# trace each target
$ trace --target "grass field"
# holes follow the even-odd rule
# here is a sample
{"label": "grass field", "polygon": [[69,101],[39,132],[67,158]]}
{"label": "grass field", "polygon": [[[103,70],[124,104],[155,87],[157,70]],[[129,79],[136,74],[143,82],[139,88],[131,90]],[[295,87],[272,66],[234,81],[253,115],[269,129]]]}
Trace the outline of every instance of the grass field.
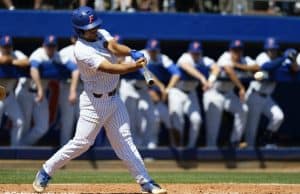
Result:
{"label": "grass field", "polygon": [[[300,163],[285,163],[273,164],[267,163],[267,168],[260,169],[256,163],[239,162],[237,170],[228,169],[222,164],[215,164],[211,163],[205,164],[201,163],[195,168],[187,170],[179,167],[173,162],[168,161],[164,162],[154,162],[147,164],[151,176],[164,187],[168,190],[168,194],[247,194],[251,193],[260,194],[280,194],[284,193],[295,194],[300,194]],[[52,193],[66,193],[71,194],[75,193],[128,194],[135,194],[139,193],[140,189],[128,172],[120,162],[104,161],[99,161],[96,169],[88,162],[75,161],[71,163],[66,169],[60,170],[56,173],[52,180],[47,192]],[[37,170],[41,167],[42,161],[0,161],[0,193],[10,192],[17,193],[30,193],[33,191],[31,185]]]}
{"label": "grass field", "polygon": [[[181,172],[151,172],[152,177],[159,182],[164,183],[234,183],[268,183],[291,184],[300,184],[300,173],[296,172],[295,173],[291,172],[196,172],[185,171]],[[87,171],[86,172],[75,170],[64,170],[57,172],[53,180],[53,183],[132,183],[133,181],[129,173],[125,172],[109,172]],[[22,184],[31,183],[33,179],[36,172],[35,170],[23,169],[16,170],[10,169],[2,169],[0,172],[0,184],[14,183],[18,184]]]}

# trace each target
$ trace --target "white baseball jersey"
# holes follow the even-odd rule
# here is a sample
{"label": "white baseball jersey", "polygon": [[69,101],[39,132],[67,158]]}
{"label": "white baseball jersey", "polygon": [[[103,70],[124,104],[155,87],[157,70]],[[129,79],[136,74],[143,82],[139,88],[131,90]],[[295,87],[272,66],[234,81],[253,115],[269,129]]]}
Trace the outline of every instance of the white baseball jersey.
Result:
{"label": "white baseball jersey", "polygon": [[[265,94],[271,94],[274,90],[276,86],[276,83],[272,81],[252,81],[250,84],[249,89],[253,89],[257,91],[261,92]],[[256,61],[257,65],[261,66],[265,63],[271,61],[270,57],[268,56],[266,52],[262,52],[257,56]],[[263,72],[266,73],[268,72]]]}
{"label": "white baseball jersey", "polygon": [[108,60],[112,63],[117,63],[117,58],[113,55],[106,49],[104,45],[106,41],[112,40],[113,38],[107,31],[103,30],[99,30],[98,33],[99,39],[95,42],[89,42],[79,38],[75,45],[75,49],[74,52],[78,67],[81,75],[81,79],[83,80],[84,84],[84,90],[88,92],[101,93],[107,93],[117,88],[120,76],[117,74],[111,74],[100,71],[96,71],[104,60]]}
{"label": "white baseball jersey", "polygon": [[[1,84],[5,87],[7,92],[11,92],[13,90],[17,80],[16,78],[4,78],[2,79],[1,80]],[[11,54],[14,59],[18,59],[20,60],[25,59],[28,57],[25,54],[18,50],[16,50],[11,53]],[[0,56],[2,56],[1,50],[0,52]]]}
{"label": "white baseball jersey", "polygon": [[[200,60],[196,61],[195,61],[190,53],[183,53],[179,59],[178,59],[177,63],[180,67],[183,64],[189,64],[194,67],[199,71],[201,71],[201,73],[205,74],[207,74],[202,71],[208,71],[209,74],[210,67],[216,62],[214,60],[210,58],[205,56],[198,59]],[[192,76],[185,76],[185,74],[183,74],[181,78],[181,80],[178,84],[178,87],[186,91],[191,91],[196,89],[199,84],[199,80],[197,80],[190,77]]]}
{"label": "white baseball jersey", "polygon": [[[60,52],[55,52],[53,56],[50,58],[43,47],[41,47],[37,49],[30,55],[29,59],[31,66],[31,68],[37,68],[41,65],[45,65],[46,68],[48,65],[59,64],[63,65],[67,63],[69,58],[63,57],[58,53]],[[43,77],[41,77],[41,80],[43,88],[46,89],[49,81],[49,79],[43,79]]]}
{"label": "white baseball jersey", "polygon": [[66,47],[65,47],[59,51],[60,56],[61,56],[64,61],[69,60],[70,60],[74,63],[76,63],[76,60],[74,55],[74,51],[75,45],[72,44],[70,45]]}
{"label": "white baseball jersey", "polygon": [[[234,64],[233,63],[230,52],[226,51],[220,56],[216,64],[222,68],[228,66],[232,66],[232,68]],[[220,91],[227,92],[227,91],[231,91],[233,90],[235,86],[233,82],[229,80],[227,81],[216,81],[215,85],[214,83],[214,88]],[[254,65],[256,64],[254,60],[247,56],[243,57],[242,56],[240,63],[243,64],[250,65],[248,66]],[[245,77],[249,77],[247,73],[246,72],[236,71],[237,76],[240,78]],[[220,75],[220,77],[227,77],[225,72],[223,70]]]}

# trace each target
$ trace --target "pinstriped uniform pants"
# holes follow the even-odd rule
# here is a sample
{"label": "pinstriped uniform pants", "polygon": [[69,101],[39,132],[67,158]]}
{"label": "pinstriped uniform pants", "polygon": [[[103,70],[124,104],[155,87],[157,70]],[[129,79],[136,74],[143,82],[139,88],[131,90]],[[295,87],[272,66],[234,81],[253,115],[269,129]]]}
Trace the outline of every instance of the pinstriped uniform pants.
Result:
{"label": "pinstriped uniform pants", "polygon": [[129,170],[132,176],[136,179],[137,183],[143,183],[148,182],[150,178],[146,170],[141,157],[136,147],[133,142],[130,131],[129,120],[128,114],[125,106],[118,95],[110,97],[105,95],[101,98],[95,98],[91,93],[83,92],[80,97],[80,116],[78,121],[74,138],[71,140],[49,159],[43,166],[46,172],[51,176],[53,175],[56,170],[64,166],[70,160],[77,157],[89,149],[89,148],[94,142],[97,135],[102,127],[103,126],[105,128],[107,136],[113,148],[117,155],[125,164]]}

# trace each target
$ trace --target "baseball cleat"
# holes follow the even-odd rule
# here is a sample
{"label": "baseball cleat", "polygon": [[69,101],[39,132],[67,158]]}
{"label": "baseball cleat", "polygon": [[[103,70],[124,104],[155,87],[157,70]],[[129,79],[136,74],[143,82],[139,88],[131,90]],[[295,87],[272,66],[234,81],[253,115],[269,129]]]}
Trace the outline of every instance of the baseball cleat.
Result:
{"label": "baseball cleat", "polygon": [[33,189],[37,192],[43,192],[46,188],[51,178],[45,171],[42,167],[41,171],[40,169],[36,175],[35,179],[33,183]]}
{"label": "baseball cleat", "polygon": [[161,188],[158,184],[153,181],[148,182],[143,184],[141,184],[142,189],[142,193],[144,194],[148,193],[155,194],[167,194],[167,191],[166,190]]}

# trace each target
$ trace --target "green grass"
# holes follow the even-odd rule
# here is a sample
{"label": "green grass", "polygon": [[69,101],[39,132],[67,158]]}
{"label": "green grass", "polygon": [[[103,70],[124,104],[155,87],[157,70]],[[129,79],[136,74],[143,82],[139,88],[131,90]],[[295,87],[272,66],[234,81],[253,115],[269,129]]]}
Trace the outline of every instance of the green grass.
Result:
{"label": "green grass", "polygon": [[[151,172],[151,176],[156,180],[161,183],[283,183],[287,183],[300,184],[300,173],[281,173],[275,172],[274,173],[268,172]],[[62,170],[57,172],[53,180],[53,183],[134,183],[133,179],[130,177],[129,173],[125,172],[109,172],[89,171],[85,172],[81,171]],[[31,170],[22,170],[4,169],[0,171],[0,184],[10,183],[14,183],[18,184],[23,183],[31,183],[35,175],[35,171]]]}

